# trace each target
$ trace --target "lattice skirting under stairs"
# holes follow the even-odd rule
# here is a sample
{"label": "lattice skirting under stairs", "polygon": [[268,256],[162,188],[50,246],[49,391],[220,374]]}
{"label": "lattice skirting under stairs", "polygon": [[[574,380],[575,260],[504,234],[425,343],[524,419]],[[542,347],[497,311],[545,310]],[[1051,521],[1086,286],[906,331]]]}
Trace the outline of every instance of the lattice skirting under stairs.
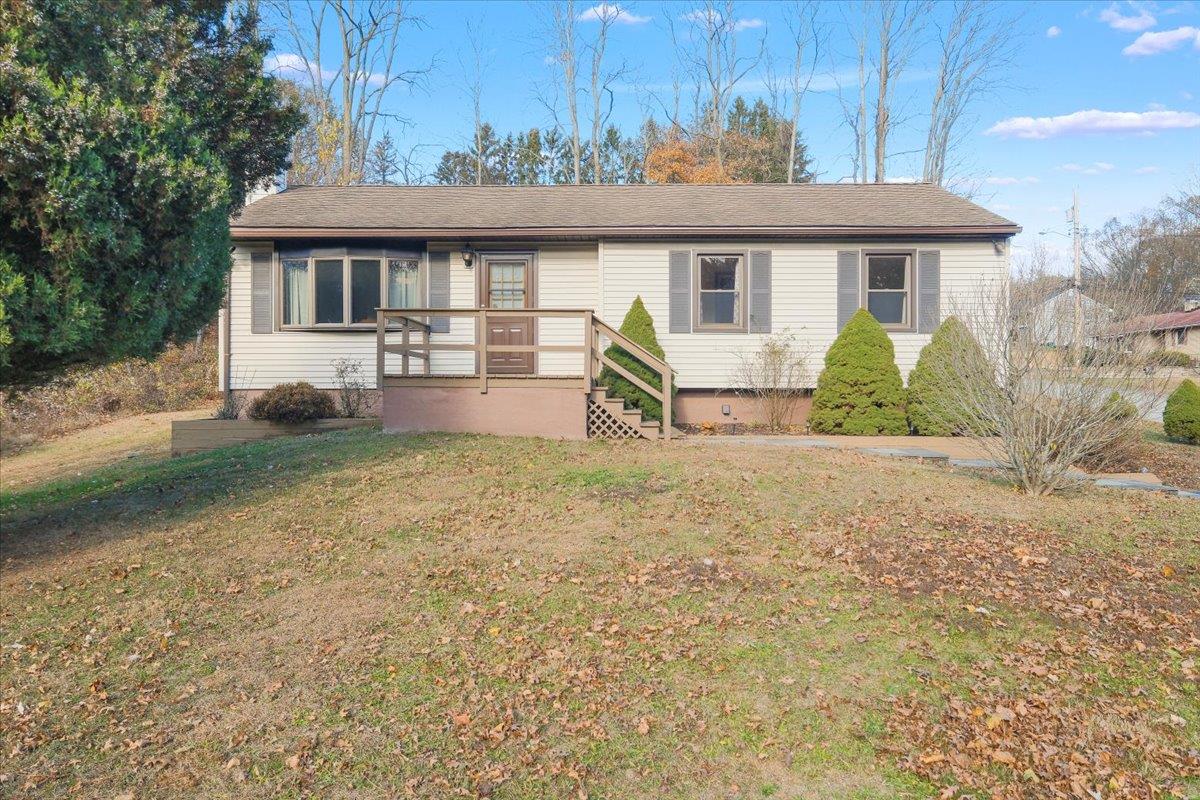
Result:
{"label": "lattice skirting under stairs", "polygon": [[644,438],[642,432],[637,428],[611,413],[605,405],[589,399],[587,417],[587,434],[589,438],[624,439]]}

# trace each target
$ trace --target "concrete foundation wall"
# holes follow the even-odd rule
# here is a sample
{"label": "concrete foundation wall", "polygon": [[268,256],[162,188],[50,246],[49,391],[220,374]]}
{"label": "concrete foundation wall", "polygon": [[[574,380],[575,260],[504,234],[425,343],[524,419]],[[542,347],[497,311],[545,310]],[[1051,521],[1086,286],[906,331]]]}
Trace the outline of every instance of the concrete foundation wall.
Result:
{"label": "concrete foundation wall", "polygon": [[401,387],[386,387],[383,399],[383,427],[388,432],[442,431],[517,436],[535,436],[556,439],[586,439],[587,396],[578,388],[542,387],[491,387],[485,395],[476,387]]}
{"label": "concrete foundation wall", "polygon": [[[696,425],[707,423],[722,425],[738,424],[745,425],[761,424],[767,421],[757,399],[738,394],[732,391],[702,390],[681,390],[675,398],[673,405],[674,421],[679,424]],[[789,425],[804,426],[811,407],[811,394],[805,393],[797,399]],[[722,407],[728,405],[731,412],[727,415],[723,413]]]}

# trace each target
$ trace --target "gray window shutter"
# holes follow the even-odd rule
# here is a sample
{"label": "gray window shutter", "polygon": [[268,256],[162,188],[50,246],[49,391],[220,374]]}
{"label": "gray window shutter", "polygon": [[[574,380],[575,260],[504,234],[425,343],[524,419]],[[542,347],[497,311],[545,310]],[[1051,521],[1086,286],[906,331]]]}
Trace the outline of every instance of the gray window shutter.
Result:
{"label": "gray window shutter", "polygon": [[268,334],[273,332],[274,326],[272,283],[273,284],[272,268],[273,258],[270,252],[252,252],[251,257],[251,333],[256,334]]}
{"label": "gray window shutter", "polygon": [[771,271],[772,255],[771,251],[750,251],[749,256],[750,309],[748,330],[752,333],[771,333]]}
{"label": "gray window shutter", "polygon": [[837,331],[841,331],[860,306],[860,268],[858,251],[838,251],[837,256]]}
{"label": "gray window shutter", "polygon": [[670,333],[690,333],[691,329],[690,311],[691,307],[691,255],[690,251],[669,251],[669,323],[668,328]]}
{"label": "gray window shutter", "polygon": [[923,250],[918,253],[917,285],[918,291],[917,305],[918,333],[932,333],[941,322],[940,301],[940,250]]}
{"label": "gray window shutter", "polygon": [[[429,285],[429,302],[431,308],[450,308],[450,268],[448,252],[430,252],[429,257],[430,266]],[[431,319],[430,324],[432,333],[448,333],[450,326],[450,318],[442,316]]]}

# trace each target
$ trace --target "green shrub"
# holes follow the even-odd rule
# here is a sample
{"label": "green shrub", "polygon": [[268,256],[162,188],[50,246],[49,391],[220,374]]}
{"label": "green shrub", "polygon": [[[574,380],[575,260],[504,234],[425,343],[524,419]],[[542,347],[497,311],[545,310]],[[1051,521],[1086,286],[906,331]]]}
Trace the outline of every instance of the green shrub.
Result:
{"label": "green shrub", "polygon": [[964,390],[953,378],[955,360],[961,362],[961,354],[955,354],[955,347],[970,347],[976,350],[981,364],[984,357],[982,350],[966,326],[953,315],[945,319],[934,332],[929,343],[921,350],[918,360],[908,379],[907,410],[909,425],[913,433],[925,436],[949,436],[963,432],[955,429],[953,421],[957,415],[950,413],[950,402]]}
{"label": "green shrub", "polygon": [[1139,411],[1136,405],[1132,402],[1122,397],[1118,392],[1114,390],[1105,401],[1105,408],[1110,411],[1111,418],[1116,421],[1123,421],[1131,419],[1137,416]]}
{"label": "green shrub", "polygon": [[[598,383],[608,388],[610,396],[622,398],[628,407],[639,409],[645,418],[662,421],[662,408],[660,402],[606,365],[601,372]],[[633,302],[619,329],[621,333],[659,359],[665,359],[664,352],[657,339],[653,322],[639,294]],[[660,375],[627,351],[614,343],[605,352],[606,356],[654,388],[661,391],[662,383]]]}
{"label": "green shrub", "polygon": [[1153,359],[1156,364],[1165,367],[1177,367],[1190,368],[1196,365],[1196,360],[1188,354],[1180,351],[1162,350],[1154,354]]}
{"label": "green shrub", "polygon": [[332,398],[327,394],[321,392],[305,381],[278,385],[268,390],[254,400],[249,409],[249,416],[253,419],[287,423],[297,423],[322,418],[328,418],[336,416],[335,406]]}
{"label": "green shrub", "polygon": [[905,412],[905,392],[900,374],[895,362],[892,342],[880,324],[863,308],[850,319],[825,356],[825,367],[818,379],[810,416],[810,426],[816,433],[854,435],[902,435],[909,432]]}
{"label": "green shrub", "polygon": [[1200,387],[1190,379],[1185,379],[1168,398],[1163,415],[1164,430],[1167,436],[1193,444],[1200,444]]}

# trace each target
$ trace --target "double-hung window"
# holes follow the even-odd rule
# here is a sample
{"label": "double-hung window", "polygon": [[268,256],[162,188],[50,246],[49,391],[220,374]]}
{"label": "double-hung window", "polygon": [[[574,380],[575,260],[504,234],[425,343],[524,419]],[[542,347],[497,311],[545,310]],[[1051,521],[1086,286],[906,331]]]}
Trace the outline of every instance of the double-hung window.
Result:
{"label": "double-hung window", "polygon": [[742,331],[746,329],[745,321],[746,279],[744,254],[699,253],[696,257],[694,285],[696,289],[694,301],[695,307],[696,330],[724,331]]}
{"label": "double-hung window", "polygon": [[913,327],[913,259],[910,253],[877,253],[865,255],[865,304],[868,311],[886,328],[905,329]]}
{"label": "double-hung window", "polygon": [[290,257],[285,255],[280,260],[281,322],[283,328],[316,327],[375,327],[376,307],[413,308],[420,306],[420,260],[415,256],[386,256]]}

